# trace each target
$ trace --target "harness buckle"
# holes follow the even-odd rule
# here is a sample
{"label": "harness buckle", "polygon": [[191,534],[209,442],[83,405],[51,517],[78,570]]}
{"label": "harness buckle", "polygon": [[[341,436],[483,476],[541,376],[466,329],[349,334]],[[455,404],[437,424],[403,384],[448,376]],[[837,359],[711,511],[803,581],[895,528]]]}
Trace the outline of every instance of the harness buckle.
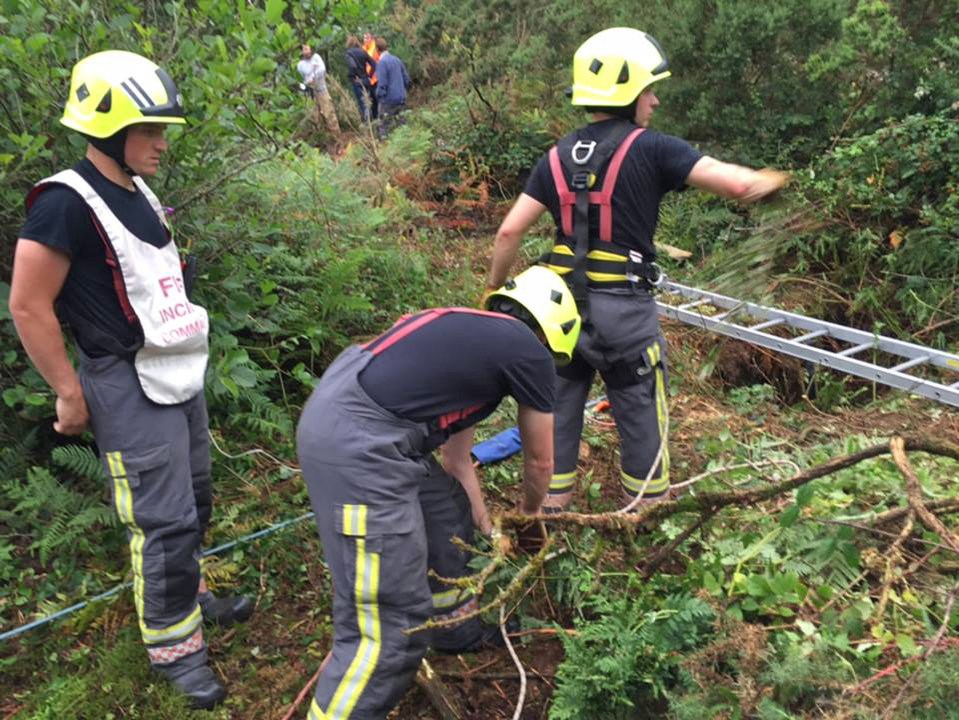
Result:
{"label": "harness buckle", "polygon": [[629,282],[636,283],[641,281],[646,283],[653,289],[657,289],[666,279],[666,274],[658,264],[654,262],[646,262],[642,253],[635,250],[630,250],[628,256],[626,274],[626,278]]}
{"label": "harness buckle", "polygon": [[575,190],[588,190],[592,183],[592,174],[585,170],[581,170],[574,173],[571,178],[570,187]]}
{"label": "harness buckle", "polygon": [[[578,140],[571,149],[571,157],[574,163],[578,165],[584,165],[589,161],[593,154],[597,145],[597,141],[590,141],[586,142]],[[585,149],[586,153],[582,158],[578,157],[577,153],[581,151]]]}

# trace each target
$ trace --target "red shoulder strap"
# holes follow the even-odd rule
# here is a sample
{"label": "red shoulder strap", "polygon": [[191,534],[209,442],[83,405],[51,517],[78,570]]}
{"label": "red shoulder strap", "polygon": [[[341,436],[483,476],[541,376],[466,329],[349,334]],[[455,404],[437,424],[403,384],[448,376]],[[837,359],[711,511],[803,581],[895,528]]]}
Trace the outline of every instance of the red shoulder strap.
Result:
{"label": "red shoulder strap", "polygon": [[517,320],[509,315],[476,309],[468,308],[455,307],[451,308],[436,308],[424,311],[418,314],[402,316],[389,330],[362,346],[373,354],[378,355],[407,336],[442,316],[453,313],[469,314],[482,316],[506,318],[512,320]]}
{"label": "red shoulder strap", "polygon": [[[611,198],[625,157],[633,143],[644,130],[644,128],[636,128],[625,138],[611,158],[603,183],[602,191],[589,192],[589,203],[600,207],[600,241],[610,242],[612,233],[612,217]],[[557,146],[553,145],[548,154],[549,163],[560,207],[561,229],[564,235],[569,236],[573,234],[573,223],[572,218],[577,194],[570,190],[566,182]]]}

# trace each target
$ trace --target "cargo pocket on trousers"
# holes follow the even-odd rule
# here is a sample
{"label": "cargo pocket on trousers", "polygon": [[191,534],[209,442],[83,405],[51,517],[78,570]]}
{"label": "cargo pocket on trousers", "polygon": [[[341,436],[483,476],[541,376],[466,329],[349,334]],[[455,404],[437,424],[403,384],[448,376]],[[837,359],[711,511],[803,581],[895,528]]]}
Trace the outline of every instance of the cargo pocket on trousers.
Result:
{"label": "cargo pocket on trousers", "polygon": [[[162,497],[149,497],[163,491],[157,485],[170,461],[171,451],[169,443],[146,450],[132,452],[114,451],[103,451],[103,461],[110,481],[114,506],[122,523],[131,528],[141,528],[155,524],[170,514],[169,509],[163,507]],[[149,512],[145,511],[144,507],[150,508]]]}
{"label": "cargo pocket on trousers", "polygon": [[403,612],[418,616],[429,611],[431,597],[426,576],[427,547],[418,505],[410,503],[398,503],[385,505],[343,504],[335,507],[335,527],[337,532],[345,537],[345,569],[358,609],[374,607],[395,608]]}

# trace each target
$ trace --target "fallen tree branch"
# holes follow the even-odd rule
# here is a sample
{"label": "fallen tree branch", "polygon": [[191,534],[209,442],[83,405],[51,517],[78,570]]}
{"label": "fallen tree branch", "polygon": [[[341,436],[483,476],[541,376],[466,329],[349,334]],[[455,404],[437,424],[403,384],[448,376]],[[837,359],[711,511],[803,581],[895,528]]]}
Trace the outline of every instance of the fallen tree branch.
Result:
{"label": "fallen tree branch", "polygon": [[922,498],[922,492],[918,478],[913,470],[905,453],[905,441],[899,437],[895,437],[890,442],[890,447],[894,461],[905,479],[908,502],[911,508],[926,527],[939,535],[945,543],[955,551],[959,553],[959,541],[937,516],[930,511]]}
{"label": "fallen tree branch", "polygon": [[[811,481],[853,466],[863,461],[890,453],[890,445],[878,444],[850,454],[834,458],[820,465],[798,474],[780,483],[749,490],[739,490],[727,492],[711,492],[641,507],[628,515],[613,513],[591,514],[568,512],[549,514],[528,515],[517,512],[507,512],[498,517],[503,526],[526,525],[532,520],[541,520],[554,524],[571,524],[580,526],[616,530],[626,530],[647,522],[660,520],[678,513],[687,512],[716,512],[730,505],[751,505],[778,496],[802,486]],[[959,446],[948,443],[915,438],[903,439],[904,449],[918,451],[959,460]]]}
{"label": "fallen tree branch", "polygon": [[649,579],[669,556],[696,531],[700,528],[714,516],[715,512],[706,511],[702,513],[699,518],[671,541],[659,549],[647,562],[643,564],[642,575],[643,579]]}
{"label": "fallen tree branch", "polygon": [[[944,611],[943,620],[934,638],[921,657],[921,661],[925,662],[936,649],[941,641],[948,627],[959,586],[955,586],[949,594]],[[880,720],[888,720],[897,709],[908,689],[914,681],[921,670],[916,669],[903,684],[893,701],[888,705]]]}
{"label": "fallen tree branch", "polygon": [[875,620],[874,626],[881,626],[883,617],[892,587],[896,580],[895,570],[902,557],[902,546],[911,534],[914,526],[915,512],[910,512],[906,517],[906,521],[896,539],[890,547],[888,552],[878,605],[877,609],[873,616]]}
{"label": "fallen tree branch", "polygon": [[477,609],[452,618],[441,620],[431,619],[418,626],[403,630],[404,633],[408,635],[419,632],[456,625],[500,607],[523,589],[526,579],[540,570],[548,555],[553,543],[553,537],[549,536],[545,541],[539,552],[531,558],[530,562],[517,573],[506,587],[502,589],[492,601]]}
{"label": "fallen tree branch", "polygon": [[422,689],[442,720],[464,720],[466,716],[465,711],[457,697],[452,694],[426,659],[423,659],[415,677],[416,684]]}

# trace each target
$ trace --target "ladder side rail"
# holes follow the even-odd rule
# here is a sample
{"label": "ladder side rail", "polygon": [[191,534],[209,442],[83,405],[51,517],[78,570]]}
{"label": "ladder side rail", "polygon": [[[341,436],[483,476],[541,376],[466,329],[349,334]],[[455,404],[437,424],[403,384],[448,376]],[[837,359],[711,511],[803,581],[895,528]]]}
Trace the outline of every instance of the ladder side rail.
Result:
{"label": "ladder side rail", "polygon": [[[875,350],[912,360],[921,357],[927,357],[926,363],[959,373],[959,356],[881,335],[811,318],[786,311],[767,307],[667,281],[661,286],[661,290],[691,298],[706,298],[712,304],[725,309],[738,308],[733,317],[741,313],[764,320],[779,319],[792,327],[811,332],[826,329],[829,336],[854,345],[870,344]],[[691,313],[697,319],[683,320],[689,324],[704,327],[698,318],[711,319],[701,313]],[[721,321],[732,327],[739,327],[725,320],[727,313]],[[658,301],[661,310],[672,307]]]}
{"label": "ladder side rail", "polygon": [[721,321],[715,321],[698,313],[686,311],[679,311],[671,306],[660,304],[660,313],[695,326],[742,340],[820,365],[948,404],[959,408],[959,389],[930,381],[849,357],[840,356],[835,353],[740,326]]}

